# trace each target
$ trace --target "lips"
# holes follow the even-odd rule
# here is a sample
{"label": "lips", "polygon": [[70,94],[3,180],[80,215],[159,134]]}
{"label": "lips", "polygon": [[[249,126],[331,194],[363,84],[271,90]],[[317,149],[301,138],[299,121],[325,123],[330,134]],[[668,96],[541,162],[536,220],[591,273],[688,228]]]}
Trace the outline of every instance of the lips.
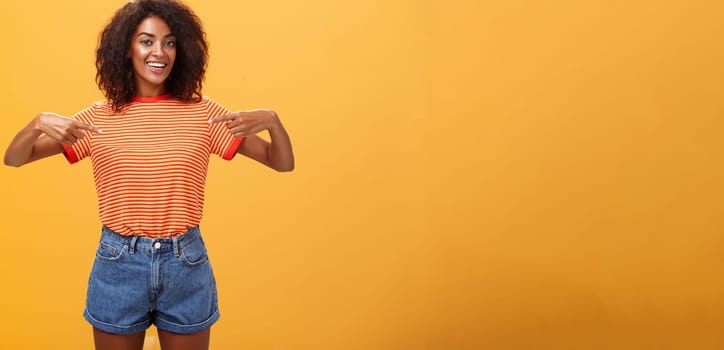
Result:
{"label": "lips", "polygon": [[167,64],[166,63],[156,62],[146,62],[146,64],[150,69],[152,72],[161,74],[167,66]]}

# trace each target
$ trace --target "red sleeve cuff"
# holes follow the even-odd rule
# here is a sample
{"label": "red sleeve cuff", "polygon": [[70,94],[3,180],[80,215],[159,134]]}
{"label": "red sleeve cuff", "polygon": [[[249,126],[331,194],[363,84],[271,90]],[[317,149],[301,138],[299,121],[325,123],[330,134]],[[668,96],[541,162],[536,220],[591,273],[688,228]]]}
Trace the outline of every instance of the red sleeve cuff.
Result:
{"label": "red sleeve cuff", "polygon": [[239,146],[243,140],[245,138],[241,137],[243,138],[234,138],[234,139],[226,151],[222,156],[222,159],[226,160],[230,160],[234,157],[237,152]]}
{"label": "red sleeve cuff", "polygon": [[63,153],[66,158],[70,164],[73,164],[79,161],[77,155],[74,150],[70,147],[66,145],[62,144],[63,149]]}

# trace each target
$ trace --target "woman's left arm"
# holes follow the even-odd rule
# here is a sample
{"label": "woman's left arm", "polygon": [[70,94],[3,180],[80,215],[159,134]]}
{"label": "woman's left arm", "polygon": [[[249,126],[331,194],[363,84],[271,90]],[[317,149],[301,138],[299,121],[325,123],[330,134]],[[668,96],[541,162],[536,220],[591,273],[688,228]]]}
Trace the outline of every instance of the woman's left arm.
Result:
{"label": "woman's left arm", "polygon": [[[225,122],[228,129],[237,138],[244,137],[243,141],[236,152],[258,161],[280,172],[292,171],[294,167],[294,157],[289,137],[277,114],[273,110],[259,109],[235,112],[210,119],[209,123]],[[271,141],[270,143],[255,134],[268,129]]]}

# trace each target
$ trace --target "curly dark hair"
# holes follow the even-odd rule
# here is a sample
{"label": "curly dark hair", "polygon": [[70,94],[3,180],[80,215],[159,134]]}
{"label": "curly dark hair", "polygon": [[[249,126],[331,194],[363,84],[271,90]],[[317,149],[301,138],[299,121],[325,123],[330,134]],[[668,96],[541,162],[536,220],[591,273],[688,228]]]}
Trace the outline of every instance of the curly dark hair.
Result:
{"label": "curly dark hair", "polygon": [[132,64],[128,55],[133,35],[141,21],[155,15],[165,21],[176,37],[176,59],[171,72],[165,83],[167,92],[182,101],[196,101],[202,97],[201,91],[208,60],[208,48],[202,22],[186,5],[174,0],[137,0],[129,2],[117,11],[100,35],[99,44],[96,54],[96,83],[110,102],[114,111],[118,112],[130,102],[135,93]]}

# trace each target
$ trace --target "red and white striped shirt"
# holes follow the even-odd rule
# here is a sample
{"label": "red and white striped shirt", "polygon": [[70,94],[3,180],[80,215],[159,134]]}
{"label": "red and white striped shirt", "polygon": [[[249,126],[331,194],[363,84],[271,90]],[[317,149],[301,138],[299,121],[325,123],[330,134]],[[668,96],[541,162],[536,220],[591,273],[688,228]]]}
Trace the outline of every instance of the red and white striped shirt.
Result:
{"label": "red and white striped shirt", "polygon": [[200,223],[203,211],[205,182],[210,154],[216,154],[227,160],[233,158],[242,139],[236,138],[229,132],[224,123],[209,124],[208,119],[229,113],[226,108],[205,97],[200,102],[188,103],[176,100],[169,95],[146,98],[137,97],[118,114],[114,114],[108,102],[99,102],[71,117],[101,129],[103,133],[89,133],[71,147],[64,146],[64,154],[70,163],[74,163],[90,155],[98,198],[100,221],[112,230],[123,235],[137,235],[149,237],[171,237],[180,235]]}

